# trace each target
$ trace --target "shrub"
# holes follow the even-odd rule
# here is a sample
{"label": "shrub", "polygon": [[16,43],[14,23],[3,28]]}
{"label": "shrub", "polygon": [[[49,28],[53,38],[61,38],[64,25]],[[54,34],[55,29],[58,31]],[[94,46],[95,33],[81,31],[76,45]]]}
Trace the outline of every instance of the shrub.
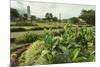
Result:
{"label": "shrub", "polygon": [[10,30],[11,32],[15,32],[26,31],[26,29],[24,28],[11,28]]}
{"label": "shrub", "polygon": [[17,44],[22,43],[31,43],[37,40],[39,37],[37,34],[31,33],[25,33],[25,34],[17,38],[16,37],[15,43],[19,43]]}

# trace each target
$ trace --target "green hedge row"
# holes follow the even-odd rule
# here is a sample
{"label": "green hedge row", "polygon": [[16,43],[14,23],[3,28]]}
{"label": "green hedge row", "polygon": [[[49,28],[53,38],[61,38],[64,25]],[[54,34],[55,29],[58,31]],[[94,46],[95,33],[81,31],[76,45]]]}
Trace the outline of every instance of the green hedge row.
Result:
{"label": "green hedge row", "polygon": [[11,26],[37,26],[39,25],[27,22],[17,22],[15,23],[11,23]]}
{"label": "green hedge row", "polygon": [[9,30],[12,32],[16,32],[27,31],[38,30],[51,29],[62,29],[64,27],[41,27],[37,26],[39,27],[35,27],[28,29],[27,29],[23,27],[15,28],[13,27]]}
{"label": "green hedge row", "polygon": [[17,32],[26,31],[28,29],[22,28],[10,28],[10,31],[13,32]]}

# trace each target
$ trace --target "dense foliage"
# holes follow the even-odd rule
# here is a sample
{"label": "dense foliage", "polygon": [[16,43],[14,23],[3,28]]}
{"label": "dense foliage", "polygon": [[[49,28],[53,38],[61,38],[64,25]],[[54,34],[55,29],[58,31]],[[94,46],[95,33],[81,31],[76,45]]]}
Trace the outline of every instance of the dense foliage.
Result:
{"label": "dense foliage", "polygon": [[76,26],[76,27],[69,24],[64,27],[64,33],[60,34],[62,35],[56,36],[54,35],[52,31],[53,30],[43,30],[45,31],[45,35],[43,36],[42,40],[37,40],[36,42],[32,42],[34,43],[20,56],[18,61],[19,65],[29,65],[44,64],[50,64],[65,63],[81,62],[88,62],[95,61],[95,35],[94,31],[95,32],[93,27],[80,27]]}
{"label": "dense foliage", "polygon": [[[18,64],[23,65],[31,65],[36,63],[39,62],[39,60],[38,62],[39,58],[41,59],[43,58],[40,58],[41,54],[42,51],[46,49],[47,49],[46,44],[44,41],[37,41],[33,43],[26,52],[25,51],[19,59],[19,61],[20,63]],[[45,60],[46,59],[42,60],[45,61]],[[40,62],[41,64],[43,63],[41,62]]]}
{"label": "dense foliage", "polygon": [[39,37],[37,34],[31,33],[25,33],[25,34],[15,39],[15,43],[19,44],[24,43],[31,43],[37,40]]}
{"label": "dense foliage", "polygon": [[79,24],[79,19],[76,17],[72,17],[71,19],[70,17],[70,22],[74,24]]}
{"label": "dense foliage", "polygon": [[16,18],[20,17],[20,15],[16,9],[12,8],[11,9],[10,13],[11,15],[11,21],[16,19]]}
{"label": "dense foliage", "polygon": [[87,23],[93,25],[95,25],[95,11],[93,10],[82,10],[81,15],[78,17],[82,19]]}

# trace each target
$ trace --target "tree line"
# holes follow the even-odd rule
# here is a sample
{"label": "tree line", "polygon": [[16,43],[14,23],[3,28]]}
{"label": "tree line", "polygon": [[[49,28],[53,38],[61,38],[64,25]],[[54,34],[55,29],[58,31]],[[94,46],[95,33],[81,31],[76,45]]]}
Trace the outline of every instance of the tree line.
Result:
{"label": "tree line", "polygon": [[[95,10],[90,9],[92,10],[85,10],[83,9],[78,17],[72,17],[69,19],[66,19],[66,23],[68,20],[70,20],[70,23],[76,24],[80,24],[79,23],[81,24],[84,23],[92,25],[95,25]],[[22,21],[28,20],[27,17],[28,17],[27,13],[25,13],[22,15],[20,15],[18,11],[16,10],[18,9],[11,8],[11,12],[10,10],[11,16],[11,21],[20,20],[24,20]],[[54,17],[52,13],[46,13],[45,16],[46,17],[41,19],[46,20],[49,22],[55,21],[59,21],[59,20],[55,15]],[[39,19],[34,15],[31,15],[31,17],[30,15],[31,21]],[[80,21],[81,21],[81,22],[80,23]]]}

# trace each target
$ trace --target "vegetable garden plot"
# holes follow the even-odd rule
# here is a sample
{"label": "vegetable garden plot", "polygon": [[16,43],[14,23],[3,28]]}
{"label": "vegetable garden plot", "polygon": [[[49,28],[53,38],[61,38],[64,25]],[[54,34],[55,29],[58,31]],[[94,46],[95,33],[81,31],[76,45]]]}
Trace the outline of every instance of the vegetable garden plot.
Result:
{"label": "vegetable garden plot", "polygon": [[[10,58],[11,60],[11,66],[24,66],[41,65],[54,64],[71,63],[90,62],[95,62],[95,39],[95,6],[91,5],[81,5],[65,4],[49,3],[35,2],[31,2],[21,1],[21,3],[25,3],[29,5],[22,4],[21,7],[23,8],[21,8],[18,6],[19,2],[15,1],[14,2],[18,2],[16,3],[11,3],[11,19],[10,30],[11,34],[10,38],[11,42],[11,50],[10,48],[11,54]],[[41,5],[42,6],[37,6],[37,5]],[[14,1],[12,0],[10,1],[12,2]],[[18,7],[19,9],[15,8]],[[16,6],[16,7],[14,6],[15,4]],[[78,8],[77,10],[75,9]],[[46,5],[48,6],[45,6]]]}

